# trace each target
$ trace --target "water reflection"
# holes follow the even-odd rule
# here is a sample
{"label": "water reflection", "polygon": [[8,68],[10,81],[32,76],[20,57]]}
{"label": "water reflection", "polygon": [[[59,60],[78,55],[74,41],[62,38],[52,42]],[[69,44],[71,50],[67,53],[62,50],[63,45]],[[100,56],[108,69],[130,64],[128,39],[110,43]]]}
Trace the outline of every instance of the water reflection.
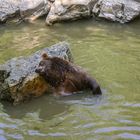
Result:
{"label": "water reflection", "polygon": [[92,105],[94,106],[101,105],[103,100],[101,99],[105,96],[95,96],[91,94],[93,93],[88,92],[84,92],[82,93],[78,93],[74,95],[65,96],[55,97],[52,95],[45,95],[37,99],[32,99],[31,101],[27,101],[18,105],[14,106],[11,103],[2,101],[3,107],[3,111],[9,115],[10,115],[11,118],[17,119],[21,119],[24,117],[29,115],[32,116],[32,117],[38,115],[36,116],[40,119],[50,119],[54,117],[55,115],[59,114],[68,113],[70,105],[75,104],[91,106]]}
{"label": "water reflection", "polygon": [[46,95],[43,96],[37,99],[33,99],[30,101],[23,103],[19,105],[14,106],[7,102],[3,102],[3,108],[4,112],[6,112],[12,118],[21,119],[26,116],[29,115],[33,117],[35,114],[40,119],[49,119],[58,114],[64,113],[68,111],[69,107],[69,105],[62,102],[58,102],[58,100],[52,96]]}

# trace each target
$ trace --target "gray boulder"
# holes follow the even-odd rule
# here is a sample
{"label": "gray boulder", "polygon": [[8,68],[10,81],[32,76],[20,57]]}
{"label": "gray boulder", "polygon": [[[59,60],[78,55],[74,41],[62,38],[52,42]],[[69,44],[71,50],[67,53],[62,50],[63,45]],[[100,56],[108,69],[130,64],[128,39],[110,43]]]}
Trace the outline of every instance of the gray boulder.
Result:
{"label": "gray boulder", "polygon": [[35,20],[35,19],[44,15],[47,15],[46,19],[46,23],[47,25],[51,25],[56,22],[67,21],[76,20],[84,18],[89,18],[93,16],[95,19],[95,17],[102,18],[106,19],[110,21],[116,21],[122,23],[130,22],[131,21],[136,18],[140,16],[140,2],[132,0],[0,0],[0,22],[5,22],[10,19],[17,19],[14,21],[20,21],[24,20],[31,21]]}
{"label": "gray boulder", "polygon": [[107,20],[121,22],[119,23],[124,23],[132,21],[134,19],[140,15],[140,3],[132,0],[99,0],[95,5],[92,11],[93,15],[99,18],[103,18]]}
{"label": "gray boulder", "polygon": [[42,15],[48,14],[48,13],[50,9],[50,2],[47,0],[21,0],[20,5],[19,3],[20,15],[22,19],[32,21],[38,18],[39,17],[44,16]]}
{"label": "gray boulder", "polygon": [[50,4],[52,3],[47,0],[0,0],[0,22],[6,22],[6,21],[14,18],[18,20],[17,21],[20,19],[24,20],[28,20],[31,21],[36,19],[37,18],[46,14],[48,14],[48,13],[50,9]]}
{"label": "gray boulder", "polygon": [[20,1],[18,0],[0,0],[0,22],[6,22],[7,20],[7,19],[15,17],[15,16],[19,15],[19,6],[18,8]]}
{"label": "gray boulder", "polygon": [[137,17],[139,17],[140,15],[140,3],[133,0],[70,0],[72,1],[66,0],[55,0],[55,1],[52,5],[49,13],[46,19],[46,23],[47,25],[51,25],[56,22],[66,21],[75,20],[83,18],[88,18],[93,16],[93,18],[99,17],[97,18],[103,18],[110,21],[116,21],[122,23],[130,22],[131,21]]}
{"label": "gray boulder", "polygon": [[91,15],[91,10],[92,10],[91,8],[94,2],[98,0],[55,0],[55,1],[52,5],[49,13],[46,19],[46,23],[47,25],[51,25],[56,22],[58,22],[70,20],[75,20],[83,18],[89,18]]}
{"label": "gray boulder", "polygon": [[72,57],[70,49],[68,43],[64,42],[59,42],[61,43],[56,44],[49,48],[46,48],[40,51],[39,51],[32,55],[28,57],[22,57],[14,58],[2,65],[0,65],[0,99],[3,100],[8,100],[14,102],[14,104],[18,103],[31,97],[36,97],[40,96],[45,93],[49,92],[51,89],[51,88],[42,77],[35,73],[35,69],[38,65],[41,59],[41,53],[46,51],[49,56],[55,56],[60,57],[69,61],[73,60],[72,59]]}

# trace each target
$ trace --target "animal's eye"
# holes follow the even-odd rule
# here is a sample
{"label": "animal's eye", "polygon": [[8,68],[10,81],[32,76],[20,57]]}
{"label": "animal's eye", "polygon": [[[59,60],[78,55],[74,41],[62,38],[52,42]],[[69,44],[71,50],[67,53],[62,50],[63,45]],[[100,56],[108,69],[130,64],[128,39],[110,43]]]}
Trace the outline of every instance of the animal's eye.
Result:
{"label": "animal's eye", "polygon": [[39,64],[39,66],[43,66],[45,64],[41,61]]}

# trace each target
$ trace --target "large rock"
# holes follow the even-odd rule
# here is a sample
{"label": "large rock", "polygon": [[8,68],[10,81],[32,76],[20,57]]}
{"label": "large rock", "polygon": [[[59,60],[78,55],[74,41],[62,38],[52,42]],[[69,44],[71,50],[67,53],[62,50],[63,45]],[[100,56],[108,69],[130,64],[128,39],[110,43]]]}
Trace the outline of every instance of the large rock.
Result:
{"label": "large rock", "polygon": [[50,25],[56,22],[71,20],[75,20],[83,18],[87,18],[91,16],[91,10],[92,10],[91,8],[93,4],[94,3],[98,0],[55,0],[55,1],[52,5],[49,13],[46,19],[46,24],[49,25]]}
{"label": "large rock", "polygon": [[55,0],[55,1],[52,5],[49,13],[46,19],[46,23],[47,25],[51,25],[56,22],[64,21],[69,20],[75,20],[83,18],[87,18],[92,16],[94,17],[103,18],[112,21],[116,21],[121,23],[125,23],[131,21],[140,15],[140,3],[133,0],[70,0]]}
{"label": "large rock", "polygon": [[19,11],[19,6],[18,8],[20,1],[18,0],[0,0],[0,22],[6,22],[7,19],[12,18],[18,15]]}
{"label": "large rock", "polygon": [[25,20],[33,20],[37,18],[46,14],[47,15],[49,11],[50,7],[50,2],[47,0],[0,0],[0,22],[5,22],[10,19],[13,18]]}
{"label": "large rock", "polygon": [[111,21],[116,21],[122,23],[130,22],[131,21],[140,15],[140,3],[137,2],[132,0],[99,0],[95,5],[92,11],[95,16],[99,18],[103,18]]}
{"label": "large rock", "polygon": [[37,18],[46,14],[47,15],[50,9],[50,2],[47,0],[21,0],[21,2],[19,6],[21,18],[27,20],[31,21],[36,19]]}
{"label": "large rock", "polygon": [[71,53],[69,47],[69,46],[66,42],[62,42],[52,46],[51,48],[46,48],[40,51],[39,51],[32,55],[28,57],[22,57],[14,58],[2,65],[0,65],[0,99],[3,100],[9,100],[14,102],[15,103],[19,103],[19,102],[30,98],[35,96],[36,97],[40,96],[45,93],[49,92],[51,88],[50,87],[42,77],[35,73],[35,69],[38,65],[41,59],[41,54],[42,52],[46,52],[51,56],[57,56],[65,59],[69,61],[73,60],[72,59]]}
{"label": "large rock", "polygon": [[136,18],[140,16],[140,2],[132,0],[0,0],[0,22],[6,22],[7,20],[15,17],[17,19],[21,21],[23,20],[27,20],[31,21],[35,19],[44,15],[47,15],[46,22],[47,25],[50,25],[56,22],[66,21],[75,20],[83,18],[95,17],[102,18],[113,21],[118,21],[116,22],[124,23],[129,22]]}

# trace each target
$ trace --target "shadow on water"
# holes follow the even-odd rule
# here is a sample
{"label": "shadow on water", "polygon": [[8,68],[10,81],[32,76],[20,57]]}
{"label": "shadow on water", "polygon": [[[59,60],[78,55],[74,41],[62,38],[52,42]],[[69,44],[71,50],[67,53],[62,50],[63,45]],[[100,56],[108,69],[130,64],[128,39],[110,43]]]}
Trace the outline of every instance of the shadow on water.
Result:
{"label": "shadow on water", "polygon": [[18,119],[22,118],[27,115],[26,114],[30,113],[39,112],[39,118],[42,119],[49,119],[53,118],[53,116],[64,113],[68,113],[70,105],[78,104],[81,105],[96,105],[100,104],[102,97],[103,96],[93,96],[92,94],[83,92],[84,93],[78,93],[73,95],[65,96],[55,97],[51,95],[45,95],[37,99],[32,99],[31,101],[23,103],[20,104],[15,106],[8,102],[2,102],[3,106],[3,110],[12,118],[16,118]]}
{"label": "shadow on water", "polygon": [[5,102],[1,103],[3,104],[4,113],[5,112],[9,115],[10,115],[11,118],[17,118],[19,119],[23,117],[28,113],[32,113],[40,111],[39,112],[39,116],[40,114],[39,118],[44,119],[48,119],[55,115],[62,113],[67,111],[69,106],[64,103],[61,103],[57,101],[57,99],[52,96],[48,95],[45,95],[41,97],[37,99],[37,98],[27,102],[19,104],[19,105],[14,106],[10,103],[9,102]]}

